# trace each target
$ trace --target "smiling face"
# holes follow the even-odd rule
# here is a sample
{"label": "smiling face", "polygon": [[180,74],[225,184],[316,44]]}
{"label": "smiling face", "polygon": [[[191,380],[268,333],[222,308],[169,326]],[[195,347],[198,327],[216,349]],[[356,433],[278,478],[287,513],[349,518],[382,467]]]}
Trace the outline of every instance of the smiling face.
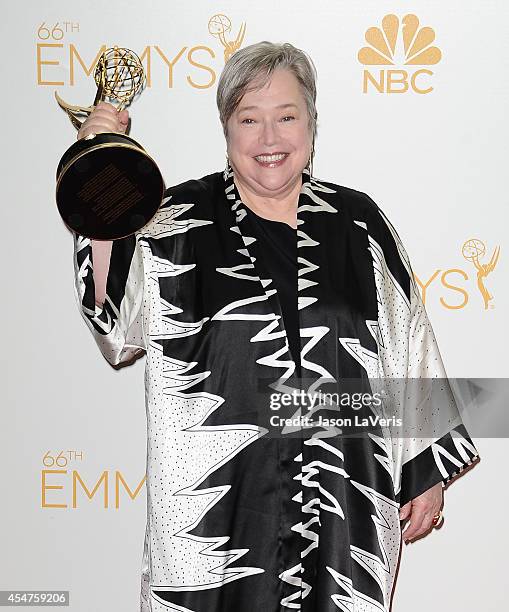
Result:
{"label": "smiling face", "polygon": [[306,103],[298,81],[291,71],[279,68],[275,70],[263,88],[246,92],[227,124],[227,151],[230,163],[235,175],[235,180],[256,196],[267,198],[282,197],[300,182],[302,172],[309,159],[312,145],[312,140]]}

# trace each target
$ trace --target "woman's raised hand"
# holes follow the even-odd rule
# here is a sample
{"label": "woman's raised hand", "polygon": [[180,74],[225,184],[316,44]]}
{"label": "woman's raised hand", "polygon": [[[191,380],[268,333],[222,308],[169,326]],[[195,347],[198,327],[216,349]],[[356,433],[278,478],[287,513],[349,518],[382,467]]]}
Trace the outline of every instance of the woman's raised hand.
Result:
{"label": "woman's raised hand", "polygon": [[106,132],[125,133],[129,120],[128,110],[124,109],[120,112],[111,104],[101,100],[84,122],[78,132],[77,137],[78,140],[86,137],[92,134],[97,134]]}

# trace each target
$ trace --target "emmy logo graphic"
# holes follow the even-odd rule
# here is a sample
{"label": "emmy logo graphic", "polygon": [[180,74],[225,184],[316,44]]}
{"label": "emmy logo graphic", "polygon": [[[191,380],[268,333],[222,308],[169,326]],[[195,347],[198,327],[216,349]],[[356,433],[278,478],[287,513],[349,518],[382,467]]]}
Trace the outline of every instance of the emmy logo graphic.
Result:
{"label": "emmy logo graphic", "polygon": [[224,59],[225,63],[241,46],[245,35],[245,23],[242,23],[236,38],[232,41],[226,40],[226,35],[230,32],[232,27],[230,19],[226,16],[222,14],[217,14],[210,18],[208,25],[209,34],[219,39],[224,48]]}
{"label": "emmy logo graphic", "polygon": [[482,258],[486,252],[486,248],[483,242],[480,240],[472,238],[466,241],[462,247],[462,253],[465,259],[473,263],[477,271],[477,284],[484,301],[484,308],[488,310],[488,303],[493,297],[488,291],[484,285],[484,279],[489,273],[493,271],[497,264],[499,258],[500,248],[498,245],[494,250],[490,260],[487,264],[480,263],[479,258]]}
{"label": "emmy logo graphic", "polygon": [[[364,65],[381,66],[385,65],[390,66],[397,64],[411,66],[433,65],[438,63],[442,56],[440,49],[432,44],[435,39],[435,31],[430,27],[419,27],[419,18],[413,14],[406,14],[401,21],[401,26],[398,16],[389,13],[382,18],[382,28],[376,27],[369,27],[365,34],[365,39],[369,46],[361,48],[358,53],[358,61]],[[410,73],[406,70],[380,69],[378,80],[369,70],[364,70],[364,93],[367,92],[368,80],[379,93],[405,93],[410,87],[417,93],[427,93],[434,88],[423,89],[417,83],[417,79],[423,75],[433,75],[429,69],[421,69]]]}

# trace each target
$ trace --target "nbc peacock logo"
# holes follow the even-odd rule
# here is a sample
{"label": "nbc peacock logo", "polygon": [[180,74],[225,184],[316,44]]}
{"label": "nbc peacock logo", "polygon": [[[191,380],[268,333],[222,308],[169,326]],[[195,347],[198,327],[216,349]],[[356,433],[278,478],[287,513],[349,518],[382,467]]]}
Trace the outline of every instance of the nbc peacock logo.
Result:
{"label": "nbc peacock logo", "polygon": [[[435,40],[435,31],[429,26],[421,27],[417,16],[413,14],[407,14],[401,20],[397,15],[389,14],[383,17],[381,27],[369,27],[365,33],[365,39],[368,45],[360,49],[357,56],[360,63],[373,68],[365,68],[363,74],[363,94],[372,91],[389,94],[404,93],[411,91],[418,94],[427,94],[434,90],[429,79],[435,74],[428,68],[423,67],[438,64],[442,58],[442,54],[439,48],[433,44]],[[387,69],[386,66],[395,66]]]}

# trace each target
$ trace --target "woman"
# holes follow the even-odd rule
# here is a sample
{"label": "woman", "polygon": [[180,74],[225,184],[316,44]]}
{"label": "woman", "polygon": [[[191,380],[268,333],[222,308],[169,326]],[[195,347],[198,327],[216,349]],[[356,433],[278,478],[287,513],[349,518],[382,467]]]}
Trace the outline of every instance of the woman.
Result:
{"label": "woman", "polygon": [[[262,42],[237,51],[226,64],[218,84],[217,103],[227,143],[227,169],[169,188],[157,215],[135,235],[106,244],[75,236],[76,291],[81,311],[105,358],[114,365],[131,360],[138,353],[146,351],[146,395],[148,426],[147,488],[148,516],[143,567],[141,610],[274,611],[389,610],[401,542],[421,536],[440,520],[443,486],[478,456],[454,405],[435,338],[399,236],[380,208],[363,192],[314,178],[311,173],[317,122],[315,70],[307,55],[291,45]],[[384,406],[402,422],[402,430],[379,421],[360,436],[361,426],[344,430],[317,426],[319,415],[338,415],[340,404],[319,399],[310,409],[309,398],[330,391],[374,388],[366,383],[384,378],[405,383],[389,387]],[[122,132],[127,124],[127,113],[102,102],[85,122],[77,137],[108,131]],[[313,413],[312,422],[291,435],[271,417]],[[281,393],[303,389],[301,405],[284,403]],[[376,403],[361,407],[363,416],[384,414]],[[409,392],[409,379],[419,378],[419,390]],[[439,391],[428,384],[430,379],[440,379]],[[402,535],[400,520],[411,520]]]}

